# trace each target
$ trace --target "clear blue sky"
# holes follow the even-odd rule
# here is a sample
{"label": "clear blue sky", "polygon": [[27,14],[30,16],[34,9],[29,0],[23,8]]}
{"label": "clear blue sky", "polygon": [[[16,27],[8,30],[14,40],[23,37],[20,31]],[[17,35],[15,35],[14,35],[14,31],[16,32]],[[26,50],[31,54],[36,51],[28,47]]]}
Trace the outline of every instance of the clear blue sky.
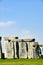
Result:
{"label": "clear blue sky", "polygon": [[39,43],[43,43],[43,0],[0,0],[0,36],[18,36],[22,38],[35,38],[37,42],[38,41]]}

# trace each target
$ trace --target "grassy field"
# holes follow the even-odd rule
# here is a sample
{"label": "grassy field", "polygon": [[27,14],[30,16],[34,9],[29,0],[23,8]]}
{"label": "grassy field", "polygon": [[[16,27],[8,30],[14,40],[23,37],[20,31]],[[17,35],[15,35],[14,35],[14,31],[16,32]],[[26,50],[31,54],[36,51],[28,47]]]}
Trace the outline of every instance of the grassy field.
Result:
{"label": "grassy field", "polygon": [[0,59],[0,65],[43,65],[43,59]]}

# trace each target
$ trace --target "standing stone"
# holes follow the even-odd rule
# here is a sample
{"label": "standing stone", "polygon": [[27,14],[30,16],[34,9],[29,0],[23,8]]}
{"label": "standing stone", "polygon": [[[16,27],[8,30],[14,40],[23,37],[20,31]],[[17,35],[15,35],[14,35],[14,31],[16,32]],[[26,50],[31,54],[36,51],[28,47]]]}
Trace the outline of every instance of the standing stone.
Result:
{"label": "standing stone", "polygon": [[27,58],[27,54],[26,47],[26,42],[24,42],[23,39],[20,43],[19,41],[19,58]]}
{"label": "standing stone", "polygon": [[1,36],[0,38],[0,58],[2,58],[2,49],[1,40]]}
{"label": "standing stone", "polygon": [[14,53],[13,50],[13,43],[10,41],[5,41],[5,54],[6,58],[13,58]]}
{"label": "standing stone", "polygon": [[13,58],[14,58],[15,51],[13,50],[15,50],[14,41],[11,41],[15,38],[13,37],[4,37],[4,41],[5,49],[5,58],[10,58],[8,59]]}
{"label": "standing stone", "polygon": [[29,60],[31,58],[38,58],[39,57],[37,53],[36,52],[36,48],[38,44],[37,42],[29,42],[28,49],[28,56]]}

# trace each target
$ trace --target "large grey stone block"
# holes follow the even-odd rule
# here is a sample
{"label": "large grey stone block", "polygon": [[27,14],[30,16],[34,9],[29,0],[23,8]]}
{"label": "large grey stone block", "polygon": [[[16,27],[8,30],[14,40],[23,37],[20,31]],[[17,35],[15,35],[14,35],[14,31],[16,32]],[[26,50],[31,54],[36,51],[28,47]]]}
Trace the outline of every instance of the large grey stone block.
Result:
{"label": "large grey stone block", "polygon": [[19,50],[18,47],[19,49],[18,42],[14,41],[14,40],[19,38],[17,37],[4,37],[5,49],[5,57],[8,58],[19,58]]}
{"label": "large grey stone block", "polygon": [[5,54],[6,58],[13,58],[14,54],[13,49],[13,43],[11,42],[5,41]]}
{"label": "large grey stone block", "polygon": [[19,58],[27,58],[27,54],[26,47],[26,42],[19,42]]}
{"label": "large grey stone block", "polygon": [[36,48],[38,44],[38,42],[29,42],[28,49],[28,58],[39,58],[38,54],[36,52]]}

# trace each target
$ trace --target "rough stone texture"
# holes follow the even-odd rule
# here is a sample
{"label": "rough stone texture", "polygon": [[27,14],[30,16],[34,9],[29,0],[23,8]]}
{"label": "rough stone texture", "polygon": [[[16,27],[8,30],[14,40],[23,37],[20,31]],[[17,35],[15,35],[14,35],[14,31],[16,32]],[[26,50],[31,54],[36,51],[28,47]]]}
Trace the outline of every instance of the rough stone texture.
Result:
{"label": "rough stone texture", "polygon": [[28,49],[28,58],[39,58],[39,57],[36,52],[36,48],[38,44],[37,42],[29,42]]}
{"label": "rough stone texture", "polygon": [[11,42],[5,41],[5,52],[6,58],[13,58],[14,53],[13,50],[13,43]]}
{"label": "rough stone texture", "polygon": [[5,48],[5,57],[8,58],[14,58],[14,52],[15,54],[14,47],[15,47],[13,41],[9,40],[15,38],[13,37],[6,37],[4,38]]}
{"label": "rough stone texture", "polygon": [[38,43],[39,42],[35,42],[35,39],[18,39],[18,37],[4,37],[5,43],[5,47],[6,53],[5,51],[6,58],[39,58],[38,54],[35,52],[38,50],[36,50]]}
{"label": "rough stone texture", "polygon": [[[4,41],[5,45],[5,57],[8,58],[17,58],[17,50],[16,47],[17,49],[16,44],[18,42],[14,42],[14,39],[17,39],[19,37],[4,37],[5,43]],[[19,53],[19,52],[18,51],[18,53]]]}
{"label": "rough stone texture", "polygon": [[34,37],[33,39],[16,39],[19,37],[4,37],[4,40],[11,40],[15,42],[21,42],[23,40],[25,42],[35,42],[35,41]]}
{"label": "rough stone texture", "polygon": [[27,58],[27,54],[26,47],[26,42],[19,42],[19,58]]}

